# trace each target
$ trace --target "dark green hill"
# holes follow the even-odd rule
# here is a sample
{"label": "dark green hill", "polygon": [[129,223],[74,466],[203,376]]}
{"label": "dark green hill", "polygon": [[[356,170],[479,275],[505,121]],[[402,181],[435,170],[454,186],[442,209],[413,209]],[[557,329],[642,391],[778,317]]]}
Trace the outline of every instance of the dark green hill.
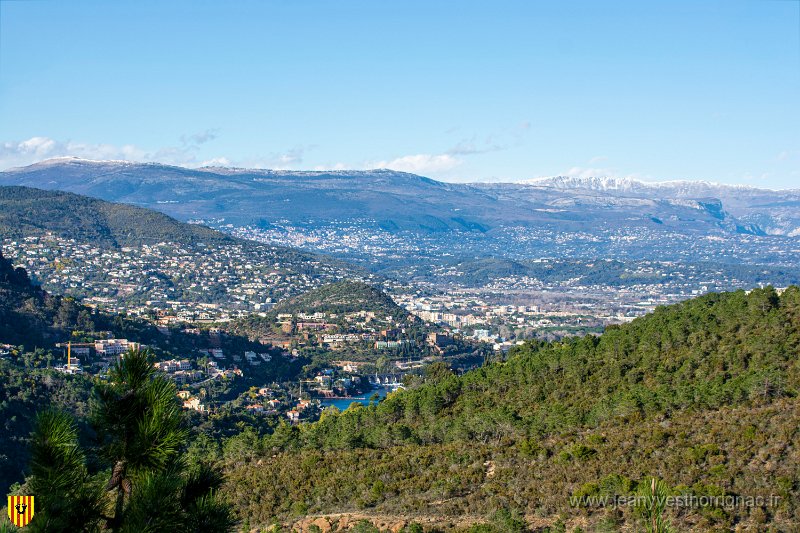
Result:
{"label": "dark green hill", "polygon": [[233,242],[232,237],[203,226],[186,224],[153,210],[122,204],[113,203],[69,193],[14,186],[16,187],[0,187],[0,233],[7,237],[18,238],[51,232],[59,236],[92,243],[102,247],[133,246],[163,242],[173,242],[187,245],[201,243],[209,244]]}
{"label": "dark green hill", "polygon": [[230,325],[230,331],[252,338],[258,338],[269,334],[273,328],[278,314],[316,313],[320,312],[340,315],[362,311],[373,312],[380,316],[390,316],[398,322],[410,320],[415,321],[415,317],[399,306],[383,291],[366,283],[355,281],[340,281],[323,286],[282,301],[264,318],[254,314],[234,322]]}
{"label": "dark green hill", "polygon": [[[674,493],[691,496],[726,495],[780,495],[780,502],[755,512],[745,507],[709,506],[668,512],[683,530],[729,529],[739,522],[751,526],[770,521],[780,531],[800,521],[797,478],[800,460],[794,451],[800,446],[800,288],[792,286],[779,295],[773,288],[715,294],[660,309],[627,325],[609,328],[603,335],[552,343],[529,343],[513,351],[506,360],[457,376],[439,367],[423,384],[392,395],[377,405],[331,414],[302,431],[276,434],[260,443],[266,460],[255,470],[246,466],[235,469],[229,487],[253,521],[284,512],[281,501],[302,501],[310,514],[368,508],[377,514],[438,516],[443,520],[473,513],[486,517],[503,508],[529,516],[590,516],[595,527],[602,520],[633,520],[631,507],[611,515],[598,508],[586,510],[570,507],[569,496],[629,495],[648,474],[663,478]],[[353,466],[360,474],[343,483],[341,474]],[[243,494],[242,487],[260,495],[257,501]],[[276,448],[286,452],[269,461]]]}
{"label": "dark green hill", "polygon": [[[15,482],[22,482],[28,469],[29,453],[28,445],[35,418],[37,412],[50,408],[67,411],[78,417],[87,416],[92,384],[91,377],[80,375],[68,375],[45,369],[19,367],[6,360],[0,360],[0,432],[0,491],[7,493],[10,485]],[[88,425],[82,420],[81,426]]]}
{"label": "dark green hill", "polygon": [[[421,442],[438,442],[465,439],[537,436],[572,428],[595,425],[606,420],[634,418],[689,409],[701,410],[782,397],[796,397],[800,388],[800,288],[792,286],[779,296],[773,288],[710,295],[663,308],[623,326],[610,326],[603,335],[574,338],[555,343],[531,342],[511,352],[506,362],[483,367],[459,377],[451,375],[423,387],[393,396],[360,418],[361,431],[348,437],[369,446],[384,446],[383,428],[404,414],[414,431],[407,438]],[[315,428],[332,447],[342,434],[334,422],[352,416],[347,412]],[[486,426],[486,420],[504,420],[508,423]]]}
{"label": "dark green hill", "polygon": [[385,292],[371,285],[362,282],[352,281],[340,281],[342,282],[331,283],[283,301],[274,308],[271,314],[276,315],[280,313],[297,313],[301,312],[312,313],[318,312],[342,314],[351,313],[362,311],[379,313],[399,318],[404,318],[408,316],[407,312],[396,304]]}

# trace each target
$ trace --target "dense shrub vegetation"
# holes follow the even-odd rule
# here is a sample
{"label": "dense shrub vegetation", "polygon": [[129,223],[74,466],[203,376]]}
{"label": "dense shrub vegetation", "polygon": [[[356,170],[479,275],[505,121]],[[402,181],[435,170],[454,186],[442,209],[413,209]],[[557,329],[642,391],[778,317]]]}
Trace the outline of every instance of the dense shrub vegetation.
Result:
{"label": "dense shrub vegetation", "polygon": [[[588,503],[588,499],[646,493],[655,475],[657,492],[673,495],[774,498],[766,505],[667,507],[663,519],[678,530],[729,530],[737,527],[790,532],[800,521],[800,457],[800,288],[792,286],[780,293],[771,288],[711,295],[660,309],[625,326],[609,327],[604,334],[549,343],[533,341],[511,351],[507,357],[458,377],[443,363],[431,365],[424,378],[410,379],[407,389],[367,406],[357,405],[343,412],[326,411],[318,422],[293,426],[283,422],[254,423],[246,417],[219,416],[197,421],[191,433],[177,418],[174,387],[152,373],[152,359],[135,369],[117,368],[106,385],[37,368],[47,364],[45,352],[20,350],[16,361],[0,361],[0,421],[5,431],[0,447],[3,483],[28,477],[27,485],[13,490],[52,486],[58,498],[84,502],[90,518],[65,513],[51,519],[121,530],[139,527],[160,490],[171,495],[164,519],[173,529],[200,531],[209,524],[193,524],[178,504],[199,506],[197,516],[224,516],[220,531],[231,525],[224,503],[200,497],[223,480],[204,465],[212,462],[228,474],[222,488],[244,528],[293,523],[303,516],[346,512],[396,518],[430,527],[499,531],[585,529],[615,531],[624,526],[642,529],[652,516],[635,507],[615,508]],[[157,330],[143,322],[93,313],[68,299],[50,296],[31,285],[25,273],[0,258],[0,332],[19,343],[51,342],[80,329],[86,336],[103,329],[159,344]],[[148,412],[165,415],[155,440],[165,438],[164,457],[126,457],[130,447],[117,445],[126,437],[134,448],[150,438],[135,436]],[[57,430],[67,448],[83,451],[67,456],[47,447],[47,431]],[[71,412],[76,422],[62,415],[42,415],[34,428],[34,413],[52,407]],[[54,471],[56,482],[64,472],[81,481],[74,486],[47,481]],[[126,478],[145,493],[128,493]],[[175,347],[186,341],[175,334],[169,340]],[[338,293],[319,298],[335,304]],[[138,396],[132,410],[120,406]],[[153,410],[145,405],[147,398],[158,400]],[[355,530],[372,531],[365,522]]]}
{"label": "dense shrub vegetation", "polygon": [[[619,521],[625,515],[599,509],[571,508],[570,495],[633,494],[639,481],[651,475],[663,477],[674,493],[702,495],[780,495],[778,506],[682,509],[674,517],[684,526],[727,529],[737,523],[773,522],[780,531],[800,520],[797,493],[798,397],[800,382],[800,289],[791,286],[780,295],[772,288],[716,294],[664,308],[624,326],[609,328],[605,334],[553,343],[529,343],[511,353],[505,362],[495,363],[459,377],[445,371],[431,374],[423,385],[393,394],[379,404],[325,415],[318,423],[299,427],[282,426],[268,437],[238,436],[228,445],[225,459],[231,472],[227,487],[251,521],[262,523],[299,514],[368,509],[389,513],[424,514],[457,517],[468,512],[483,516],[502,508],[537,517],[590,514],[593,520]],[[234,446],[235,439],[249,439],[246,445]]]}

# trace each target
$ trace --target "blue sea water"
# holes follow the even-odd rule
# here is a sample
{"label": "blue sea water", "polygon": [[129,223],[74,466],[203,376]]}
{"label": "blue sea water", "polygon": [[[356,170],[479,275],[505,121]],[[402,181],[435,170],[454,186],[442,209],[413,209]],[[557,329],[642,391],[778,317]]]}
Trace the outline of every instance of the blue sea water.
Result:
{"label": "blue sea water", "polygon": [[321,407],[323,408],[331,406],[335,406],[341,411],[345,410],[353,403],[359,403],[366,405],[370,402],[370,398],[376,393],[381,399],[386,396],[389,389],[385,387],[377,387],[367,393],[356,397],[341,399],[327,399],[321,401]]}

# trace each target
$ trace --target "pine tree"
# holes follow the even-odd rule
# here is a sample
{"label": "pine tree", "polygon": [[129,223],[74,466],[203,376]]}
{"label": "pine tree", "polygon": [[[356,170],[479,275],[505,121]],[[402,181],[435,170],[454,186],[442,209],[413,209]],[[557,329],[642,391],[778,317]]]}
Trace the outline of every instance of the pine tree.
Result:
{"label": "pine tree", "polygon": [[[109,469],[92,478],[87,471],[85,453],[78,444],[77,429],[67,414],[46,412],[39,416],[33,439],[31,475],[27,483],[38,500],[36,519],[30,522],[35,531],[88,531],[105,529],[117,532],[228,532],[235,526],[230,507],[216,495],[223,481],[219,473],[207,466],[188,469],[181,456],[187,434],[176,398],[176,386],[154,368],[152,352],[131,350],[111,369],[109,382],[96,387],[92,408],[92,424],[97,434],[96,455]],[[104,483],[97,478],[102,475]]]}

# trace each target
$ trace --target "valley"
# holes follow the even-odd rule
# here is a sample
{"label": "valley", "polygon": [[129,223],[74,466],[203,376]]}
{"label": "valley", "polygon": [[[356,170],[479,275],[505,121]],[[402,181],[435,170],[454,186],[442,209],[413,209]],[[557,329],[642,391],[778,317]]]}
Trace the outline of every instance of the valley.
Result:
{"label": "valley", "polygon": [[133,0],[60,2],[0,0],[0,492],[0,533],[800,533],[800,95],[799,1],[439,1]]}
{"label": "valley", "polygon": [[[621,503],[644,491],[654,474],[678,498],[715,502],[668,514],[681,528],[722,529],[733,524],[791,524],[797,508],[788,452],[796,439],[796,323],[798,270],[796,237],[731,227],[728,214],[700,220],[702,231],[678,221],[666,229],[652,220],[577,229],[571,222],[554,226],[395,227],[367,218],[311,223],[284,220],[237,226],[222,218],[183,222],[152,210],[68,193],[16,186],[0,187],[3,280],[0,374],[8,385],[0,415],[8,428],[18,412],[27,432],[35,428],[35,405],[51,405],[83,420],[93,409],[88,389],[111,378],[130,350],[149,350],[156,373],[167,380],[189,428],[184,450],[189,464],[209,464],[225,473],[224,497],[239,502],[236,519],[259,528],[329,528],[492,531],[610,529],[637,522],[638,509]],[[1,443],[0,452],[22,464],[29,460],[24,436]],[[726,506],[726,498],[766,501],[758,506]],[[4,485],[25,481],[13,470],[1,470]],[[358,468],[359,474],[342,483],[344,473]],[[693,465],[688,471],[676,467],[684,460]],[[420,476],[410,465],[425,465]]]}

